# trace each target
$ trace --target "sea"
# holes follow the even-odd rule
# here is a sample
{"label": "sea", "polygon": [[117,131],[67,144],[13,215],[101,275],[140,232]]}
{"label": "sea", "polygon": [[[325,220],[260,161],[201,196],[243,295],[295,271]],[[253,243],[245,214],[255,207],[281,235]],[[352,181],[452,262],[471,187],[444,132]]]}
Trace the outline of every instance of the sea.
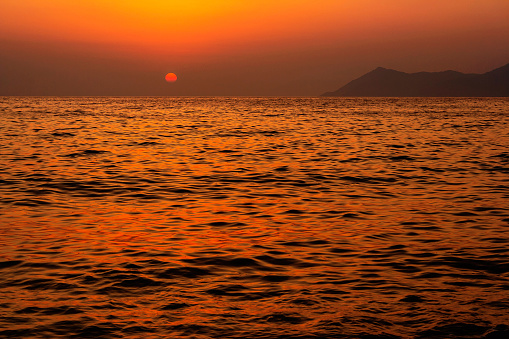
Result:
{"label": "sea", "polygon": [[490,338],[509,338],[509,98],[498,98],[146,97],[0,97],[0,338]]}

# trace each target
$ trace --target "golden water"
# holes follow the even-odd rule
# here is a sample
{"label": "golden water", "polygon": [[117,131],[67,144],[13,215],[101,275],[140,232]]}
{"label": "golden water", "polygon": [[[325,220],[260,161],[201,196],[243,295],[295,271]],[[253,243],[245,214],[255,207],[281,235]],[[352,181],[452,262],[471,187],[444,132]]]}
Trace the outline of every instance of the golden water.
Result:
{"label": "golden water", "polygon": [[396,338],[509,337],[509,262],[508,257],[509,197],[509,101],[505,99],[446,99],[216,98],[0,98],[0,338],[87,338]]}

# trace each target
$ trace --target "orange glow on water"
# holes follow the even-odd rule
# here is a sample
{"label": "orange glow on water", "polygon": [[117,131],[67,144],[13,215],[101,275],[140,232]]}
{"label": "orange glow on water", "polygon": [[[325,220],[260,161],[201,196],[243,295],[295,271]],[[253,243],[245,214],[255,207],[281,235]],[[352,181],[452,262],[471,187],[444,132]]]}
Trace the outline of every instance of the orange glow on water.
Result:
{"label": "orange glow on water", "polygon": [[[4,170],[0,190],[0,266],[3,276],[0,297],[6,316],[0,319],[0,327],[26,338],[45,329],[45,336],[89,337],[97,333],[111,333],[114,337],[151,338],[201,333],[228,334],[245,331],[248,338],[267,333],[272,337],[292,337],[320,333],[323,338],[336,337],[339,330],[349,333],[377,333],[381,322],[389,333],[428,338],[430,329],[446,338],[449,327],[483,323],[485,333],[506,320],[498,302],[506,299],[507,243],[502,235],[507,225],[507,209],[504,195],[507,123],[501,118],[507,107],[507,99],[445,99],[215,98],[12,98],[0,102],[0,144],[9,146],[1,148],[0,167]],[[413,327],[422,312],[428,317],[422,326]],[[471,312],[460,324],[455,319]]]}

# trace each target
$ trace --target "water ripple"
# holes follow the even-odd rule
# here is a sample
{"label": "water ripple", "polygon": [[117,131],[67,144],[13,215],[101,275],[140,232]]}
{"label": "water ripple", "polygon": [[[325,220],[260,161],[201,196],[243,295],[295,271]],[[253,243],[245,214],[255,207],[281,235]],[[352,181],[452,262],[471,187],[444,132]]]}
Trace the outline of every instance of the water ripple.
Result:
{"label": "water ripple", "polygon": [[509,334],[507,291],[509,287],[508,188],[508,102],[506,98],[36,98],[0,97],[0,337],[45,338],[172,338],[506,338]]}

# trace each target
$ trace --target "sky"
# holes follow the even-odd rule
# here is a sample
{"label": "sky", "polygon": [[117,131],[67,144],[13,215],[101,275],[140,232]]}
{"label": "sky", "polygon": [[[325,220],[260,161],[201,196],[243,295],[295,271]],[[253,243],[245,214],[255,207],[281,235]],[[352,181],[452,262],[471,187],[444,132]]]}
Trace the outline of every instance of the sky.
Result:
{"label": "sky", "polygon": [[[509,0],[503,0],[198,0],[0,0],[0,95],[73,95],[235,96],[315,96],[327,91],[332,91],[379,66],[407,72],[453,70],[470,73],[483,73],[509,63]],[[165,75],[171,72],[179,76],[176,82],[165,82]]]}

